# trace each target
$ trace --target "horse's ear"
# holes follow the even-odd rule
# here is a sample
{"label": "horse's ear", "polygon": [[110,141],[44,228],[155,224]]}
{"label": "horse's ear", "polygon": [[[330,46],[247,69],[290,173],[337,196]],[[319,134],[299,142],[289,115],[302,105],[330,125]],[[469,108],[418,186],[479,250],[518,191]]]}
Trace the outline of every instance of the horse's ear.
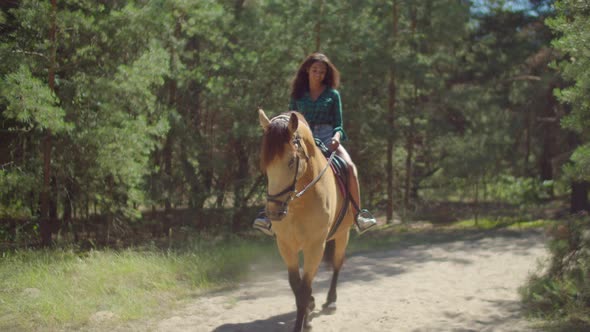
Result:
{"label": "horse's ear", "polygon": [[291,116],[289,122],[288,128],[291,135],[293,135],[296,131],[298,128],[299,120],[296,114],[297,113],[291,113]]}
{"label": "horse's ear", "polygon": [[270,123],[270,121],[264,112],[261,108],[258,108],[258,112],[259,120],[261,127],[265,130],[267,129]]}

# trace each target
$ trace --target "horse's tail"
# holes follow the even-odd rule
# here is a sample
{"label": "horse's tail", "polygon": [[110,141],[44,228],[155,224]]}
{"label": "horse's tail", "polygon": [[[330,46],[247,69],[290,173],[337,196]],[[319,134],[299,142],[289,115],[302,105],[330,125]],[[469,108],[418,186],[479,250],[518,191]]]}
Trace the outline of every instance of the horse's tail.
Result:
{"label": "horse's tail", "polygon": [[331,240],[326,243],[323,257],[323,261],[327,264],[332,265],[334,261],[335,251],[335,239]]}

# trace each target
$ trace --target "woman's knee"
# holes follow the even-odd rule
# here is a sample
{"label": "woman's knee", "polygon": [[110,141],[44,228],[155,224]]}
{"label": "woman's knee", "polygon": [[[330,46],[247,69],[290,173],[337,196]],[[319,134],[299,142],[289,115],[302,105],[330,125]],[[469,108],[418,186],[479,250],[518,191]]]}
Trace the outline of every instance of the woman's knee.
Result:
{"label": "woman's knee", "polygon": [[356,179],[358,177],[358,173],[357,168],[355,164],[352,160],[350,156],[344,147],[340,146],[339,147],[337,151],[337,155],[341,157],[347,164],[351,172],[349,172],[350,176],[352,176]]}

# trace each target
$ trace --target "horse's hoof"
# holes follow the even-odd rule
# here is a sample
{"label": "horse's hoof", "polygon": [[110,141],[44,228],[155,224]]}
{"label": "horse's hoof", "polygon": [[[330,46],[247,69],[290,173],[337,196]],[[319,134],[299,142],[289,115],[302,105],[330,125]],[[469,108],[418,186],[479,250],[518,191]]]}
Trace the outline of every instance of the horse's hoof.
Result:
{"label": "horse's hoof", "polygon": [[312,328],[311,319],[307,318],[306,318],[304,322],[304,329],[307,330],[308,330]]}
{"label": "horse's hoof", "polygon": [[322,307],[322,311],[325,313],[332,313],[336,311],[337,307],[336,302],[331,302],[329,303],[325,303]]}
{"label": "horse's hoof", "polygon": [[313,296],[310,299],[310,301],[308,305],[308,310],[309,312],[313,312],[316,306],[315,304],[315,300]]}

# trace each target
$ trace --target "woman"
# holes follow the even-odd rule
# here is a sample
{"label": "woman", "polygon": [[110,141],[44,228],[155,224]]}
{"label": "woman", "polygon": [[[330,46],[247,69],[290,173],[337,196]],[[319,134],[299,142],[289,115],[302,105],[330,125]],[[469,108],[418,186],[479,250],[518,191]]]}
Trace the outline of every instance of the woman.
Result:
{"label": "woman", "polygon": [[[337,91],[340,75],[337,69],[323,53],[313,53],[306,58],[299,68],[293,81],[289,109],[302,113],[309,124],[315,137],[321,140],[328,148],[346,161],[349,167],[349,190],[353,200],[360,205],[360,194],[357,169],[346,150],[340,143],[347,138],[343,129],[342,112],[342,106],[339,92]],[[359,232],[363,232],[376,224],[376,220],[367,212],[359,215],[356,222]],[[253,227],[267,234],[272,235],[271,222],[262,212],[254,222]]]}

